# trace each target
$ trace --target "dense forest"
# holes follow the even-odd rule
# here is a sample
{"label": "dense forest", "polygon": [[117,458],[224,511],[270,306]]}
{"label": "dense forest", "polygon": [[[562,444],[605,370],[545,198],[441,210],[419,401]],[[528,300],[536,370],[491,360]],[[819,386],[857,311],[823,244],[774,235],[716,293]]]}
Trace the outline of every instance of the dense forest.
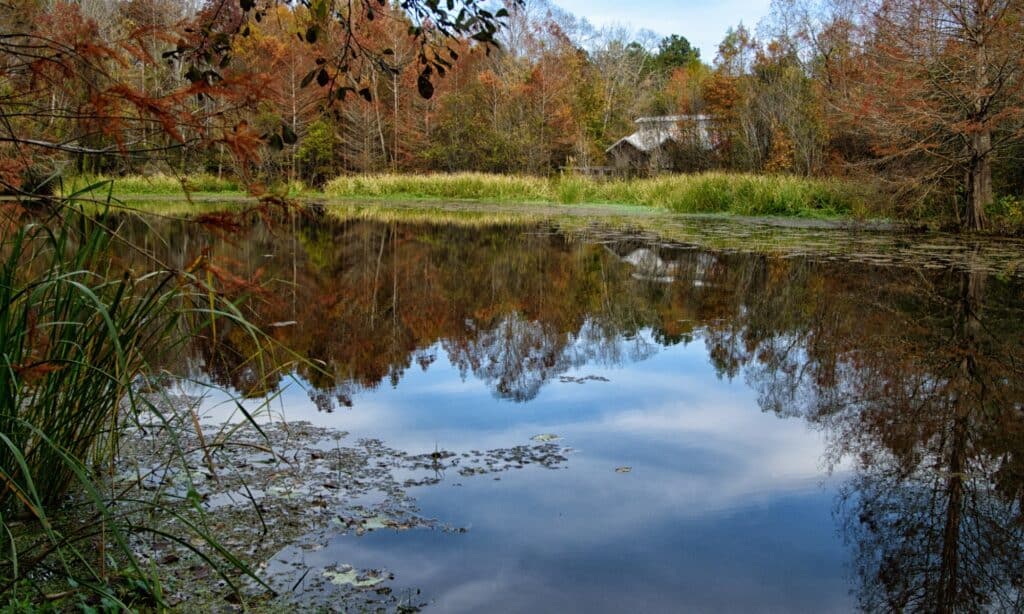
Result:
{"label": "dense forest", "polygon": [[74,3],[12,0],[3,4],[0,46],[3,166],[0,179],[7,188],[20,187],[28,170],[33,178],[75,173],[207,172],[263,182],[297,180],[314,187],[341,173],[455,171],[544,174],[605,164],[605,149],[634,130],[633,121],[643,115],[709,119],[710,144],[684,152],[687,170],[720,169],[749,172],[869,178],[906,209],[930,204],[973,229],[986,226],[986,208],[1018,207],[1024,183],[1020,162],[1024,147],[1022,3],[1016,0],[861,2],[849,0],[774,0],[770,14],[755,30],[738,23],[714,50],[696,50],[682,34],[663,37],[622,28],[596,28],[545,0],[509,2],[500,10],[474,2],[458,15],[429,3],[358,3],[347,7],[326,2],[172,2],[165,0],[86,0]]}

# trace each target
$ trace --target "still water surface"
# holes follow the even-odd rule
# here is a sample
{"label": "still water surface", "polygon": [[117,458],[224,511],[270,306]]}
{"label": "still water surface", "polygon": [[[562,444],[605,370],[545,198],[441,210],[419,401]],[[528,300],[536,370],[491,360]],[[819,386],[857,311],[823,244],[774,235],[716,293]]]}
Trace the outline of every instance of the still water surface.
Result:
{"label": "still water surface", "polygon": [[[269,379],[256,377],[247,336],[230,330],[184,357],[176,369],[247,395],[252,409],[269,397],[263,422],[308,423],[346,432],[345,441],[376,440],[393,450],[440,459],[428,482],[404,490],[431,527],[358,531],[338,524],[317,530],[310,546],[285,548],[270,563],[307,603],[332,607],[322,582],[310,581],[342,564],[388,571],[390,595],[442,612],[509,611],[796,611],[1021,609],[1024,548],[1024,284],[1011,273],[995,274],[976,246],[957,245],[958,262],[842,254],[846,236],[835,233],[836,250],[807,255],[707,248],[668,237],[588,226],[568,230],[553,223],[442,225],[323,218],[255,228],[225,241],[187,224],[162,221],[153,250],[172,264],[185,265],[204,248],[241,278],[257,274],[269,293],[250,300],[247,308],[275,337],[320,367],[291,367],[283,351],[271,357],[283,370]],[[487,472],[468,471],[457,460],[540,442],[556,447],[562,459],[547,463],[521,457]],[[209,421],[226,420],[232,407],[214,392],[202,405]],[[399,483],[411,471],[384,461]]]}

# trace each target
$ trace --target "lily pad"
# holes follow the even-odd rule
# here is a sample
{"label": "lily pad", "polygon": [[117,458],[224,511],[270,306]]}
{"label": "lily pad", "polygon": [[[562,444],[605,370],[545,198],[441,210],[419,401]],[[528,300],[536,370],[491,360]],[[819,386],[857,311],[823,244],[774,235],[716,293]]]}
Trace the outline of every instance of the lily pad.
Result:
{"label": "lily pad", "polygon": [[559,435],[548,433],[543,434],[539,434],[531,437],[531,441],[538,442],[551,442],[556,441],[562,439]]}
{"label": "lily pad", "polygon": [[338,517],[334,518],[333,523],[339,525],[350,528],[355,530],[356,535],[362,535],[367,532],[382,529],[407,530],[416,526],[416,522],[401,521],[395,518],[388,517],[383,515],[375,515],[377,516],[363,518],[355,517],[348,518]]}
{"label": "lily pad", "polygon": [[392,528],[398,526],[395,522],[381,516],[377,516],[366,519],[362,524],[362,529],[369,531],[387,528]]}
{"label": "lily pad", "polygon": [[356,588],[371,588],[385,581],[386,579],[385,575],[379,572],[372,571],[361,573],[349,565],[342,565],[339,571],[331,570],[324,570],[322,575],[333,584],[340,586],[350,585]]}

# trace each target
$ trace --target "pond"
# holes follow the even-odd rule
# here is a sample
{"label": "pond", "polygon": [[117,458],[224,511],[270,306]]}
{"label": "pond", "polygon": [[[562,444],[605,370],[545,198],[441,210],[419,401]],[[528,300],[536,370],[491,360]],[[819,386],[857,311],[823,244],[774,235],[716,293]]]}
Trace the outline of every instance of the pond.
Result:
{"label": "pond", "polygon": [[[243,420],[227,392],[237,394],[264,429],[312,433],[291,457],[299,473],[282,485],[280,472],[250,476],[255,496],[210,495],[205,502],[212,516],[247,517],[246,506],[300,492],[288,538],[260,566],[284,599],[309,607],[375,607],[403,611],[796,611],[1018,609],[1024,573],[1024,297],[1019,244],[712,220],[663,220],[635,228],[591,218],[429,222],[328,215],[253,226],[224,237],[178,220],[125,220],[123,232],[172,265],[185,266],[204,250],[234,279],[258,279],[263,290],[244,301],[244,310],[293,353],[271,349],[257,367],[252,338],[229,326],[181,356],[165,357],[168,368],[191,379],[179,392],[195,402],[206,425]],[[328,468],[312,462],[332,454],[337,462]]]}

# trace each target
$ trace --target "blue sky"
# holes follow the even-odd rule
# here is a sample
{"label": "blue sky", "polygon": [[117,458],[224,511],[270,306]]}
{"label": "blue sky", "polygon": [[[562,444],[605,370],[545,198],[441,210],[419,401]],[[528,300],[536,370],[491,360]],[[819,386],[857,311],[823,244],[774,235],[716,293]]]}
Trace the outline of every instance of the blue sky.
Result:
{"label": "blue sky", "polygon": [[702,59],[709,62],[714,59],[718,45],[728,28],[742,22],[752,30],[769,11],[770,0],[639,0],[630,2],[621,0],[554,0],[555,4],[580,17],[584,17],[596,26],[619,24],[638,29],[649,29],[661,35],[680,34],[700,49]]}

